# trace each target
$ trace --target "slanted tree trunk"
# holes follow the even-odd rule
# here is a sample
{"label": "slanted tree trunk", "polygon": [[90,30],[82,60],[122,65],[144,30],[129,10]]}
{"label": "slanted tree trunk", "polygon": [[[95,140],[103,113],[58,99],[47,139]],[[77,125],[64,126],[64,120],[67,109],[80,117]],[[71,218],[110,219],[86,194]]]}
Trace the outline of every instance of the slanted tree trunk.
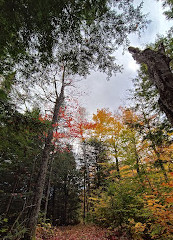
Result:
{"label": "slanted tree trunk", "polygon": [[48,178],[47,183],[46,199],[45,201],[44,214],[43,222],[45,223],[46,221],[47,212],[49,197],[50,193],[51,181],[51,177],[53,166],[53,156],[50,162],[50,169]]}
{"label": "slanted tree trunk", "polygon": [[44,149],[43,148],[41,163],[36,185],[35,187],[34,196],[32,204],[33,206],[30,210],[30,211],[28,215],[28,221],[27,226],[28,230],[24,238],[26,240],[32,240],[35,234],[36,226],[40,209],[41,202],[43,193],[47,171],[48,163],[50,156],[50,152],[52,149],[53,129],[53,125],[58,122],[59,112],[64,100],[64,89],[65,85],[64,81],[65,73],[65,67],[63,71],[62,82],[61,91],[59,95],[57,93],[56,99],[56,103],[55,101],[53,116],[50,129],[48,131],[47,137],[46,137]]}
{"label": "slanted tree trunk", "polygon": [[160,107],[165,113],[167,117],[173,126],[173,73],[171,72],[170,65],[169,65],[171,60],[170,58],[166,56],[164,47],[162,43],[158,49],[158,51],[155,51],[148,48],[142,51],[137,48],[131,47],[129,47],[129,51],[132,55],[135,60],[140,64],[146,64],[148,69],[148,73],[151,81],[157,88],[159,92],[160,96],[159,103]]}

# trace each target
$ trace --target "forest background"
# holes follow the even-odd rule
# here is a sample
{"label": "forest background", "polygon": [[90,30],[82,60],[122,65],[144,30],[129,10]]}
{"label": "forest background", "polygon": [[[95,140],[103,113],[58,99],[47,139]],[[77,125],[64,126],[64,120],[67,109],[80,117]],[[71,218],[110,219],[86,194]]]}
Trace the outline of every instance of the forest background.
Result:
{"label": "forest background", "polygon": [[[146,65],[142,64],[133,82],[133,87],[130,94],[130,105],[111,110],[102,107],[88,119],[86,109],[80,105],[81,93],[79,87],[82,83],[81,79],[94,70],[99,70],[106,74],[108,78],[122,70],[114,51],[121,47],[126,49],[129,45],[129,34],[136,33],[140,34],[150,24],[147,18],[142,12],[142,5],[134,7],[133,1],[66,1],[62,3],[58,1],[0,1],[1,9],[0,15],[2,32],[0,41],[1,45],[0,56],[1,85],[0,94],[0,132],[0,173],[1,199],[0,212],[1,234],[3,239],[54,239],[56,231],[53,226],[76,224],[80,222],[93,223],[111,230],[130,239],[172,239],[172,204],[173,200],[172,191],[173,178],[172,159],[172,127],[166,116],[160,109],[158,102],[159,94],[157,89],[150,79]],[[147,46],[156,51],[162,42],[165,47],[165,52],[172,60],[172,28],[163,36],[158,36],[154,43]],[[162,1],[168,7],[165,11],[167,18],[172,19],[172,1]],[[92,81],[92,88],[99,89]]]}

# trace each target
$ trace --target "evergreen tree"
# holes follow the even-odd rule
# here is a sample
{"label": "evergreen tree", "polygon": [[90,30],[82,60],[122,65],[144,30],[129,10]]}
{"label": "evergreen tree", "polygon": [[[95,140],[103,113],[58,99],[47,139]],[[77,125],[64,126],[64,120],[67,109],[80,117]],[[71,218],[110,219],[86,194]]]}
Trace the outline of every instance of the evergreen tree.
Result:
{"label": "evergreen tree", "polygon": [[79,215],[78,217],[79,212],[80,202],[79,198],[80,184],[80,179],[79,172],[76,168],[76,164],[75,159],[71,150],[70,146],[68,146],[67,150],[61,153],[54,155],[54,159],[52,167],[51,181],[49,199],[47,216],[51,221],[55,225],[63,225],[74,224],[79,221]]}
{"label": "evergreen tree", "polygon": [[11,86],[10,76],[2,82],[2,86],[0,90],[0,139],[1,143],[0,148],[0,184],[1,188],[0,209],[1,218],[5,217],[8,221],[8,226],[4,232],[4,234],[9,233],[8,237],[15,235],[16,233],[22,236],[23,227],[19,228],[21,222],[25,221],[26,213],[28,209],[27,208],[32,197],[38,169],[39,169],[39,156],[42,150],[43,144],[41,140],[43,131],[46,130],[47,126],[39,121],[39,111],[37,110],[23,114],[18,112],[10,102],[9,94]]}

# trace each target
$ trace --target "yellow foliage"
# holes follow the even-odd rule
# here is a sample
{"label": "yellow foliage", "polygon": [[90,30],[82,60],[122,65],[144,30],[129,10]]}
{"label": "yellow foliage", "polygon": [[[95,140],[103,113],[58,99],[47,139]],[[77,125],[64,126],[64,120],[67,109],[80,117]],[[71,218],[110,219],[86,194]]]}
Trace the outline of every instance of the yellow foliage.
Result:
{"label": "yellow foliage", "polygon": [[133,238],[133,240],[143,240],[143,234],[146,228],[146,224],[144,222],[144,224],[140,222],[137,222],[137,223],[133,220],[135,219],[129,219],[129,222]]}
{"label": "yellow foliage", "polygon": [[143,223],[139,222],[135,224],[135,232],[137,233],[141,232],[140,233],[144,231],[146,226],[146,224],[141,224]]}
{"label": "yellow foliage", "polygon": [[169,204],[172,202],[173,198],[172,196],[165,199],[165,204],[161,203],[160,203],[159,199],[156,199],[156,196],[152,195],[148,196],[143,197],[146,199],[146,208],[148,207],[149,210],[153,219],[153,221],[150,227],[149,231],[152,235],[153,234],[154,239],[158,236],[162,236],[162,238],[170,235],[173,230],[173,215],[172,208]]}
{"label": "yellow foliage", "polygon": [[123,165],[125,166],[120,167],[121,172],[122,170],[126,170],[130,168],[129,167],[128,165]]}
{"label": "yellow foliage", "polygon": [[98,198],[90,197],[89,198],[89,199],[95,201],[99,201],[99,199]]}

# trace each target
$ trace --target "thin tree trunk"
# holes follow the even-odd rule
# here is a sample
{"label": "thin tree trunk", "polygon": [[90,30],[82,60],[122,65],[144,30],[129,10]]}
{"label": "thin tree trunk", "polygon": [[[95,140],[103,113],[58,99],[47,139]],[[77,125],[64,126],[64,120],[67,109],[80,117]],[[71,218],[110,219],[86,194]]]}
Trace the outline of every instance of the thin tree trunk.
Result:
{"label": "thin tree trunk", "polygon": [[45,145],[42,153],[42,157],[41,161],[40,170],[37,181],[35,189],[35,195],[33,201],[33,207],[29,213],[27,226],[28,230],[24,238],[26,240],[32,240],[35,235],[36,226],[40,209],[43,192],[47,171],[48,162],[50,157],[50,152],[52,149],[53,129],[53,125],[58,122],[59,112],[64,100],[64,89],[65,85],[64,83],[65,71],[65,67],[63,71],[61,92],[60,92],[59,96],[57,95],[55,104],[54,108],[53,117],[50,129],[48,130],[48,134],[45,141]]}
{"label": "thin tree trunk", "polygon": [[137,152],[136,143],[135,137],[134,136],[132,140],[133,140],[134,149],[135,153],[136,167],[136,169],[139,176],[140,174],[139,161],[139,157]]}
{"label": "thin tree trunk", "polygon": [[39,155],[35,156],[32,166],[32,169],[28,185],[28,190],[27,190],[29,194],[28,195],[26,198],[26,206],[32,205],[32,200],[33,196],[32,191],[32,183],[35,170],[36,166],[36,161],[38,156]]}
{"label": "thin tree trunk", "polygon": [[43,221],[45,224],[46,220],[47,212],[49,197],[50,193],[51,180],[51,176],[53,167],[53,157],[50,162],[50,172],[49,173],[48,182],[46,194],[45,206],[44,211],[44,217]]}
{"label": "thin tree trunk", "polygon": [[157,162],[160,167],[162,171],[166,182],[168,182],[168,177],[166,173],[166,171],[164,167],[163,162],[160,158],[160,154],[156,149],[155,145],[152,144],[152,147],[157,157]]}
{"label": "thin tree trunk", "polygon": [[100,167],[98,163],[98,156],[96,153],[96,187],[99,188],[101,184],[100,171]]}
{"label": "thin tree trunk", "polygon": [[65,197],[64,202],[64,211],[63,224],[65,224],[66,226],[67,222],[67,207],[68,197],[67,182],[67,178],[65,179],[64,194]]}
{"label": "thin tree trunk", "polygon": [[7,215],[9,210],[14,196],[13,197],[13,193],[14,193],[19,182],[19,178],[17,177],[13,187],[11,195],[7,204],[7,205],[5,212],[6,216]]}
{"label": "thin tree trunk", "polygon": [[142,170],[144,173],[149,185],[152,191],[153,193],[154,191],[154,190],[151,183],[149,178],[142,163],[139,158],[139,162],[140,160]]}
{"label": "thin tree trunk", "polygon": [[54,227],[56,224],[56,189],[55,185],[53,190],[52,205],[52,209],[53,223]]}
{"label": "thin tree trunk", "polygon": [[89,174],[90,176],[89,168],[86,155],[86,146],[85,144],[87,143],[83,142],[83,148],[82,148],[84,156],[85,173],[85,201],[86,207],[85,212],[87,208],[87,213],[89,210],[89,202],[88,200],[90,196],[90,178]]}
{"label": "thin tree trunk", "polygon": [[35,172],[36,162],[38,156],[39,155],[35,156],[34,161],[32,165],[32,169],[29,181],[28,186],[28,191],[29,193],[31,191],[31,187],[34,173]]}
{"label": "thin tree trunk", "polygon": [[83,206],[83,221],[85,224],[86,211],[85,212],[86,207],[85,202],[86,204],[86,179],[85,174],[86,176],[86,170],[84,170],[84,193]]}
{"label": "thin tree trunk", "polygon": [[144,119],[147,125],[149,132],[150,140],[152,144],[151,143],[151,148],[152,148],[157,157],[157,160],[158,164],[160,167],[162,171],[166,182],[168,182],[168,178],[162,161],[160,158],[160,154],[157,150],[156,148],[156,144],[154,140],[153,139],[153,138],[150,125],[149,121],[146,117],[145,113],[143,112]]}
{"label": "thin tree trunk", "polygon": [[115,144],[114,143],[114,148],[115,156],[116,164],[117,176],[119,180],[121,177],[120,175],[119,162],[117,154],[117,148]]}

